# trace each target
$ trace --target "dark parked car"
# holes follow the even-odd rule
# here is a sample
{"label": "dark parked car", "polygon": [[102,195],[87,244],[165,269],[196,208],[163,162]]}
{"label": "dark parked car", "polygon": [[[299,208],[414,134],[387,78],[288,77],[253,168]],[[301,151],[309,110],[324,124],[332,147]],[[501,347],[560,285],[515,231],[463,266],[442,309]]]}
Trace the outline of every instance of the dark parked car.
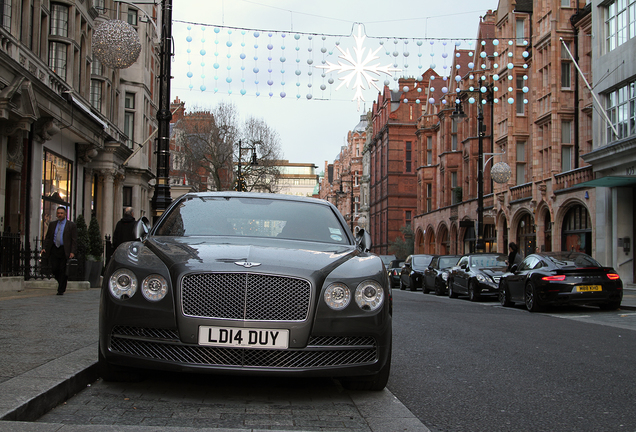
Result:
{"label": "dark parked car", "polygon": [[408,288],[412,291],[416,291],[417,288],[422,286],[424,272],[430,263],[434,255],[418,254],[414,255],[410,255],[405,261],[400,274],[400,289],[404,290],[404,289]]}
{"label": "dark parked car", "polygon": [[402,268],[404,264],[404,260],[396,259],[390,262],[387,268],[387,272],[388,276],[389,284],[392,289],[399,285],[400,279],[400,273]]}
{"label": "dark parked car", "polygon": [[500,277],[504,274],[507,269],[507,256],[503,254],[491,253],[481,253],[462,256],[456,266],[452,268],[449,276],[448,287],[448,296],[454,298],[461,294],[468,294],[470,301],[479,301],[482,296],[498,296],[498,285]]}
{"label": "dark parked car", "polygon": [[428,267],[424,272],[423,291],[426,294],[433,290],[437,296],[445,295],[447,291],[447,283],[450,269],[457,264],[461,256],[459,255],[443,255],[434,257]]}
{"label": "dark parked car", "polygon": [[504,306],[511,306],[516,302],[525,303],[527,309],[532,312],[542,310],[545,305],[577,304],[598,305],[603,309],[614,310],[619,308],[622,300],[623,292],[623,285],[619,276],[612,267],[604,267],[591,257],[583,253],[573,252],[549,252],[530,255],[524,259],[517,269],[514,265],[512,271],[501,278],[499,288],[499,301]]}
{"label": "dark parked car", "polygon": [[129,379],[131,374],[144,369],[253,375],[324,376],[338,377],[346,388],[381,390],[386,386],[390,371],[392,338],[391,295],[384,267],[379,256],[369,253],[370,237],[363,229],[354,237],[337,208],[324,200],[261,193],[217,192],[187,194],[174,201],[143,241],[124,243],[114,253],[105,272],[99,319],[99,365],[102,377],[108,380]]}

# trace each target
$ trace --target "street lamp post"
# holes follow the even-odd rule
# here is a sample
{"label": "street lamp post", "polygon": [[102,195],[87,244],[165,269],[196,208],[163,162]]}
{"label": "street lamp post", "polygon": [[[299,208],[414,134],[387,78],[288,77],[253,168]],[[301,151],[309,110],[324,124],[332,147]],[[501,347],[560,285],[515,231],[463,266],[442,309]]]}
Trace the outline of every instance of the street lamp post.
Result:
{"label": "street lamp post", "polygon": [[485,135],[483,128],[483,108],[481,104],[479,104],[478,109],[478,175],[477,182],[478,180],[478,191],[477,214],[477,238],[475,246],[475,250],[477,253],[486,251],[483,239],[484,229],[483,220],[484,206],[483,169],[484,171],[483,160],[483,139]]}
{"label": "street lamp post", "polygon": [[171,68],[170,62],[172,54],[171,50],[172,34],[172,0],[162,0],[162,14],[161,39],[159,89],[159,105],[157,113],[158,126],[157,145],[157,174],[152,205],[155,221],[161,216],[171,203],[169,179],[170,157],[169,141],[170,123],[172,116],[170,109],[170,90]]}

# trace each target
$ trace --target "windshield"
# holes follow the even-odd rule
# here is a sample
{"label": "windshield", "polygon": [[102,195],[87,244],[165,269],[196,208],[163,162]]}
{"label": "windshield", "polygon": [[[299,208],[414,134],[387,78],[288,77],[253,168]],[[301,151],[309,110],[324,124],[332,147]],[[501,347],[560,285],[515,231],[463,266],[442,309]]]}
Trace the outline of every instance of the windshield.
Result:
{"label": "windshield", "polygon": [[413,256],[412,261],[412,266],[417,267],[427,267],[430,263],[433,257],[431,256],[425,255],[427,256]]}
{"label": "windshield", "polygon": [[506,261],[507,257],[504,255],[479,255],[477,256],[472,256],[470,264],[472,268],[492,268],[507,267]]}
{"label": "windshield", "polygon": [[459,256],[455,257],[440,257],[439,262],[439,267],[440,269],[452,267],[456,265],[459,260]]}
{"label": "windshield", "polygon": [[558,267],[562,268],[567,267],[575,267],[579,268],[588,267],[602,267],[601,264],[588,255],[586,254],[575,252],[558,252],[556,253],[545,254],[545,258],[553,263]]}
{"label": "windshield", "polygon": [[271,237],[341,244],[349,244],[346,234],[337,217],[329,206],[316,203],[263,198],[219,197],[195,197],[188,197],[173,207],[153,233],[159,236],[227,236],[250,237]]}

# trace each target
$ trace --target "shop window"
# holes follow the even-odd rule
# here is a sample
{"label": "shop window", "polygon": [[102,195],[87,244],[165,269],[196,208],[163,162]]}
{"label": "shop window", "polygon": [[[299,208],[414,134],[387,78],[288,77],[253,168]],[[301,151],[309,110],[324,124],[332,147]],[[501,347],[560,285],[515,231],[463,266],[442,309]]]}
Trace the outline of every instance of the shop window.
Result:
{"label": "shop window", "polygon": [[41,206],[42,216],[42,229],[40,235],[44,236],[50,222],[55,220],[57,207],[62,206],[66,207],[68,212],[71,200],[72,180],[72,171],[73,165],[71,161],[55,154],[45,149],[43,157],[42,196],[42,202]]}

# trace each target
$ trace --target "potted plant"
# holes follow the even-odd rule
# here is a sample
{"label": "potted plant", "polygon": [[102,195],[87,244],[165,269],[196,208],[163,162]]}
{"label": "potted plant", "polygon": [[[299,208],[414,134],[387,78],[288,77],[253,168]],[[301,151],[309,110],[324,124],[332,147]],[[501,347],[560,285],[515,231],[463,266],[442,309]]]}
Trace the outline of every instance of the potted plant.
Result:
{"label": "potted plant", "polygon": [[90,267],[89,281],[91,287],[100,287],[100,279],[102,271],[102,263],[101,259],[103,252],[103,246],[99,224],[96,217],[92,215],[88,228],[88,252],[86,260],[87,264],[87,267]]}
{"label": "potted plant", "polygon": [[87,270],[86,259],[88,252],[88,246],[89,242],[88,237],[88,229],[85,220],[84,216],[80,214],[75,221],[77,228],[78,241],[77,250],[78,270],[78,275],[83,276],[81,280],[88,281],[89,279],[89,273]]}

